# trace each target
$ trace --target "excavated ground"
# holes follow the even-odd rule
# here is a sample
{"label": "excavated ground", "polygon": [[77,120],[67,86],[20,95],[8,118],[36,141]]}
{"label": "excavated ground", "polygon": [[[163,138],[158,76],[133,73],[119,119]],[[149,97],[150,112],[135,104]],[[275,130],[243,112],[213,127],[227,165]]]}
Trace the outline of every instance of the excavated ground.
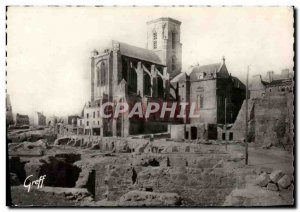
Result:
{"label": "excavated ground", "polygon": [[[275,168],[256,165],[245,166],[243,156],[239,148],[233,148],[233,143],[226,152],[223,145],[210,145],[169,141],[165,139],[156,140],[152,143],[144,139],[130,139],[126,140],[112,139],[99,142],[80,143],[76,140],[68,139],[56,140],[54,145],[33,145],[29,145],[33,150],[41,147],[43,151],[41,155],[24,155],[28,149],[28,144],[21,146],[12,146],[8,149],[15,154],[9,158],[12,185],[11,190],[12,203],[16,205],[82,206],[211,206],[234,205],[244,206],[250,203],[254,206],[257,199],[264,198],[264,205],[273,205],[277,204],[284,205],[294,204],[287,196],[293,193],[293,187],[277,192],[264,189],[264,193],[259,191],[263,189],[251,183],[261,172]],[[39,176],[47,175],[42,189],[33,188],[29,193],[23,185],[25,178],[32,174],[36,180]],[[249,189],[249,195],[245,197],[245,190]]]}

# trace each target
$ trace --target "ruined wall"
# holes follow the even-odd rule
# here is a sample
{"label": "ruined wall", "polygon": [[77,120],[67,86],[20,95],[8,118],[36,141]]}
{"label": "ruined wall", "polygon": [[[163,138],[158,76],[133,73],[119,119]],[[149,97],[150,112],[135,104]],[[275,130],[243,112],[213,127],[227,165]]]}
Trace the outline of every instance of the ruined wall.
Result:
{"label": "ruined wall", "polygon": [[267,143],[272,143],[276,145],[283,145],[283,140],[286,135],[285,133],[289,122],[287,118],[288,116],[288,111],[287,100],[288,96],[284,95],[279,95],[275,96],[268,96],[265,98],[256,101],[255,106],[255,143],[260,146]]}
{"label": "ruined wall", "polygon": [[[252,142],[253,140],[257,146],[260,146],[268,143],[272,143],[276,145],[291,145],[292,143],[290,136],[293,126],[293,98],[294,98],[292,94],[280,94],[273,96],[265,96],[264,98],[256,99],[249,100],[248,112],[249,128],[249,136]],[[245,135],[245,100],[240,111],[237,119],[232,128],[228,132],[233,132],[233,140],[240,140],[244,139]],[[285,140],[289,137],[289,141]]]}
{"label": "ruined wall", "polygon": [[179,167],[159,167],[127,166],[112,166],[104,178],[103,170],[100,169],[96,171],[96,201],[104,197],[105,197],[109,200],[119,200],[119,198],[131,190],[138,189],[138,190],[151,191],[161,193],[177,193],[183,200],[184,204],[195,205],[217,205],[222,203],[235,186],[235,179],[233,173],[228,173],[222,168],[195,168],[179,166]]}

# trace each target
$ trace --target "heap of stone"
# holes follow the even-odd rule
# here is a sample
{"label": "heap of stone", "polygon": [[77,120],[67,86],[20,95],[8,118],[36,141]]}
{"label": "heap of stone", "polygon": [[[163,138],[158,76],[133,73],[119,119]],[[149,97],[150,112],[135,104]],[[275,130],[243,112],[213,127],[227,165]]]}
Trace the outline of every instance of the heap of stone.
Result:
{"label": "heap of stone", "polygon": [[44,155],[45,150],[49,147],[46,139],[41,139],[35,142],[31,142],[15,143],[10,143],[8,146],[9,155],[12,156],[40,156]]}
{"label": "heap of stone", "polygon": [[268,190],[276,191],[284,189],[287,189],[292,183],[292,179],[289,175],[285,174],[282,170],[276,170],[271,173],[272,174],[263,173],[259,176],[256,178],[255,185],[266,188]]}
{"label": "heap of stone", "polygon": [[175,193],[160,193],[143,191],[133,190],[134,191],[130,191],[121,197],[119,203],[120,206],[177,206],[181,205],[181,199],[179,195]]}

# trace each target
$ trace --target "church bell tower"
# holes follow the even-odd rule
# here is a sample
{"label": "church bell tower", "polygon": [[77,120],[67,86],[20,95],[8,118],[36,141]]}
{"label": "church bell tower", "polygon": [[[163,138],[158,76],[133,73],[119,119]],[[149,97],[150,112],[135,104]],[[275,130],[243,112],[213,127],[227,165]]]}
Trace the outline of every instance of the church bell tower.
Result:
{"label": "church bell tower", "polygon": [[181,72],[182,64],[182,45],[180,42],[180,28],[181,22],[171,18],[160,18],[158,19],[147,22],[147,49],[151,50],[157,54],[161,60],[163,64],[167,66],[168,72],[170,75],[170,80]]}

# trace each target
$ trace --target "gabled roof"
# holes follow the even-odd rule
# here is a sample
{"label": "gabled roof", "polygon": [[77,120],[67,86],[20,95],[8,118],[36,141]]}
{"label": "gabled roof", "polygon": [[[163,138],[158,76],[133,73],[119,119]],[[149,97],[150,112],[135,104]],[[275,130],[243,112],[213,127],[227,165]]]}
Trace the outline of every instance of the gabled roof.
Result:
{"label": "gabled roof", "polygon": [[180,81],[183,77],[184,79],[184,76],[187,74],[185,72],[181,72],[181,73],[175,76],[170,82],[173,83]]}
{"label": "gabled roof", "polygon": [[20,114],[17,113],[17,117],[22,118],[29,118],[29,116],[28,115],[24,115]]}
{"label": "gabled roof", "polygon": [[270,86],[276,86],[284,84],[291,84],[292,83],[292,79],[281,79],[277,80],[274,80],[267,84]]}
{"label": "gabled roof", "polygon": [[219,71],[222,66],[222,63],[214,63],[216,64],[212,64],[201,66],[194,66],[192,69],[192,73],[191,71],[190,78],[193,79],[198,79],[198,76],[196,76],[200,73],[205,73],[207,77],[208,76],[213,76],[214,74],[215,73]]}
{"label": "gabled roof", "polygon": [[246,89],[246,87],[244,83],[240,81],[237,77],[232,76],[233,81],[234,83],[234,87],[237,88]]}
{"label": "gabled roof", "polygon": [[127,56],[133,58],[139,59],[144,61],[148,61],[155,64],[162,65],[163,65],[160,59],[153,51],[143,48],[134,46],[124,43],[116,41],[113,41],[120,44],[120,51],[121,55]]}

